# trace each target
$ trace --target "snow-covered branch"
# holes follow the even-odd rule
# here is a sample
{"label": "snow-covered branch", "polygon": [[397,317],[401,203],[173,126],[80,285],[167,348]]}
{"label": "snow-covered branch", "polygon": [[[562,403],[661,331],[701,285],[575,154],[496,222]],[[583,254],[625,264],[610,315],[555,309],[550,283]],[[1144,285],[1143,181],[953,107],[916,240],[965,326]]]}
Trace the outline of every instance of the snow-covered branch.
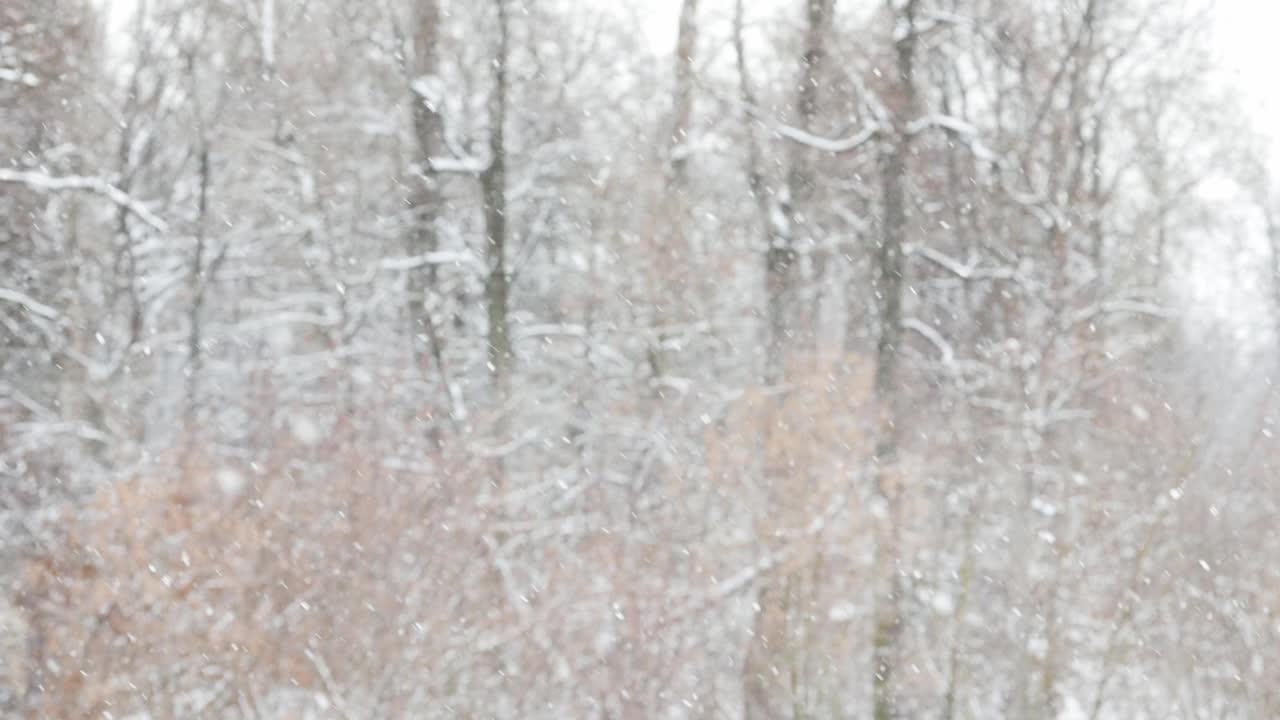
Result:
{"label": "snow-covered branch", "polygon": [[979,260],[973,257],[963,262],[925,245],[913,244],[905,248],[906,256],[918,256],[949,272],[963,280],[983,279],[988,280],[1005,280],[1015,278],[1017,273],[1013,268],[983,268],[979,266]]}
{"label": "snow-covered branch", "polygon": [[471,174],[477,175],[487,170],[491,163],[490,159],[471,156],[467,157],[437,157],[430,158],[429,162],[433,171],[438,173]]}
{"label": "snow-covered branch", "polygon": [[955,352],[952,346],[936,329],[917,318],[905,318],[902,322],[902,327],[915,332],[930,342],[940,353],[942,363],[949,366],[953,364],[955,357]]}
{"label": "snow-covered branch", "polygon": [[140,220],[157,231],[164,233],[169,231],[168,224],[148,209],[145,205],[102,178],[79,176],[69,176],[55,177],[43,173],[0,169],[0,183],[20,184],[41,192],[82,191],[100,195],[128,211]]}
{"label": "snow-covered branch", "polygon": [[21,292],[0,287],[0,301],[13,303],[21,306],[34,315],[50,320],[57,320],[62,316],[57,310],[36,300]]}
{"label": "snow-covered branch", "polygon": [[407,271],[430,265],[448,265],[453,264],[465,266],[473,266],[483,270],[483,266],[475,255],[467,252],[449,251],[435,251],[407,257],[391,257],[382,259],[379,263],[379,267],[384,270],[395,271]]}
{"label": "snow-covered branch", "polygon": [[813,134],[801,129],[779,123],[775,123],[772,129],[781,136],[798,143],[821,151],[836,154],[845,153],[858,149],[874,138],[879,132],[879,126],[871,125],[852,135],[842,138],[829,138]]}

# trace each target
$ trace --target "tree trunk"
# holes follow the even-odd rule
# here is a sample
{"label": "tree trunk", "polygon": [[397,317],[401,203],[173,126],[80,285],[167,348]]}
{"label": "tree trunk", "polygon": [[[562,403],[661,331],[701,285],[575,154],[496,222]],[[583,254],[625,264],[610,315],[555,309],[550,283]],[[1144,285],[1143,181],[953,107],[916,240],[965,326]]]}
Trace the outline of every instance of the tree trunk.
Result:
{"label": "tree trunk", "polygon": [[210,179],[209,151],[207,144],[203,144],[198,155],[198,170],[199,176],[194,254],[191,267],[191,280],[194,293],[189,315],[187,380],[184,428],[189,437],[194,436],[198,406],[199,381],[202,370],[202,311],[205,299],[207,278],[204,256],[206,251],[206,221],[209,183]]}
{"label": "tree trunk", "polygon": [[766,250],[766,312],[769,324],[767,330],[765,368],[765,382],[775,381],[781,375],[780,347],[775,340],[781,336],[781,317],[779,304],[773,291],[773,284],[779,281],[773,277],[773,257],[776,229],[773,220],[773,205],[762,168],[761,153],[751,116],[756,104],[747,62],[743,33],[743,0],[736,0],[733,27],[733,42],[737,69],[739,77],[739,100],[743,107],[746,120],[746,167],[749,192],[756,204]]}
{"label": "tree trunk", "polygon": [[490,163],[480,177],[483,200],[488,270],[485,286],[488,321],[488,354],[490,370],[499,388],[505,386],[513,357],[508,327],[509,277],[506,265],[506,182],[504,126],[506,113],[507,71],[509,36],[507,0],[495,0],[498,19],[498,40],[493,60],[494,87],[490,102],[490,132],[489,139]]}
{"label": "tree trunk", "polygon": [[[437,251],[440,247],[436,224],[442,210],[439,177],[432,164],[432,158],[438,153],[443,137],[443,121],[440,110],[437,46],[439,41],[440,13],[436,0],[419,0],[414,9],[413,22],[413,61],[408,73],[411,93],[412,120],[419,152],[418,157],[421,174],[412,196],[413,223],[409,231],[407,252],[410,257]],[[439,376],[443,408],[450,406],[449,378],[444,362],[443,342],[435,315],[436,310],[438,270],[436,263],[428,262],[408,272],[410,340],[415,365],[425,373],[427,359],[422,352],[422,339]],[[433,445],[440,447],[439,431],[432,430]]]}
{"label": "tree trunk", "polygon": [[874,610],[872,691],[874,720],[889,720],[898,716],[892,683],[901,623],[898,605],[899,585],[897,565],[900,558],[898,505],[901,489],[895,484],[898,447],[897,399],[898,393],[898,354],[901,335],[904,276],[903,246],[906,232],[906,163],[911,153],[911,137],[906,127],[916,110],[914,67],[916,36],[914,18],[918,0],[907,0],[899,11],[898,27],[902,28],[895,41],[896,94],[890,107],[894,126],[882,159],[882,186],[883,220],[881,243],[876,257],[875,286],[879,316],[879,334],[874,388],[881,412],[874,461],[877,493],[885,509],[877,552],[877,596]]}
{"label": "tree trunk", "polygon": [[688,142],[693,106],[694,54],[698,31],[696,20],[698,0],[683,0],[679,21],[676,54],[675,88],[673,102],[674,118],[669,147],[670,169],[672,184],[676,189],[682,188],[686,181],[687,149],[684,145]]}
{"label": "tree trunk", "polygon": [[[813,295],[809,317],[797,318],[797,330],[803,330],[805,343],[816,346],[822,298],[821,286],[826,264],[825,251],[820,247],[821,239],[814,236],[815,227],[812,222],[812,199],[815,182],[810,149],[792,142],[789,162],[786,209],[792,244],[807,242],[811,248]],[[807,0],[806,30],[800,63],[795,106],[797,111],[796,126],[807,132],[812,130],[818,110],[822,78],[820,74],[825,56],[825,41],[835,0]]]}

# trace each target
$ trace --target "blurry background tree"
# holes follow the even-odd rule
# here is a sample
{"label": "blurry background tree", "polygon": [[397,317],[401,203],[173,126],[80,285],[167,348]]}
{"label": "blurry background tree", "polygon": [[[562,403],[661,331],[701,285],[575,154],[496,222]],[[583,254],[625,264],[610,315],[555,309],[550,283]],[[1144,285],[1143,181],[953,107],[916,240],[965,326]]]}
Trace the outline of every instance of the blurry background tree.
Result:
{"label": "blurry background tree", "polygon": [[1210,51],[1210,5],[1142,0],[777,0],[683,0],[671,6],[668,48],[637,28],[647,8],[548,0],[137,0],[0,2],[0,712],[28,718],[224,718],[990,718],[1273,717],[1280,713],[1279,583],[1273,370],[1280,356],[1277,201],[1264,150]]}

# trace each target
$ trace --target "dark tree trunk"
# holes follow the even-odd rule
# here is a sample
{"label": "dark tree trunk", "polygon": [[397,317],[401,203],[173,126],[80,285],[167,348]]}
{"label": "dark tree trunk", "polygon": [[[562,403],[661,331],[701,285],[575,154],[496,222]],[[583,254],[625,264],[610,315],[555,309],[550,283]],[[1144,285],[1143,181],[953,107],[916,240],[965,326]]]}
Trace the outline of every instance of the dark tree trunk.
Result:
{"label": "dark tree trunk", "polygon": [[202,311],[206,294],[207,274],[205,264],[206,243],[206,222],[210,176],[209,151],[207,144],[201,147],[198,158],[198,170],[199,176],[194,254],[191,267],[191,277],[193,297],[189,315],[187,381],[186,385],[185,430],[192,437],[196,431],[195,423],[198,409],[199,382],[202,371]]}
{"label": "dark tree trunk", "polygon": [[694,54],[698,32],[696,20],[698,0],[683,0],[679,21],[676,54],[675,86],[673,102],[674,118],[669,147],[672,184],[679,190],[686,182],[687,158],[687,148],[681,147],[688,142],[693,108]]}
{"label": "dark tree trunk", "polygon": [[480,177],[483,200],[488,270],[485,286],[488,322],[488,356],[491,373],[499,385],[505,385],[513,358],[509,336],[508,311],[510,280],[506,265],[506,191],[505,140],[504,130],[506,110],[508,46],[509,42],[508,11],[505,0],[495,0],[498,19],[498,40],[493,61],[494,87],[490,102],[490,134],[489,139],[490,163]]}
{"label": "dark tree trunk", "polygon": [[892,683],[897,656],[897,643],[901,627],[897,565],[900,555],[898,506],[901,489],[896,486],[899,428],[897,408],[899,391],[898,360],[901,339],[904,274],[904,244],[908,218],[906,204],[907,162],[912,153],[911,136],[906,127],[916,111],[914,67],[917,35],[914,23],[918,0],[908,0],[899,11],[898,26],[902,28],[895,41],[895,93],[891,107],[893,127],[881,161],[883,217],[881,241],[875,260],[875,287],[879,317],[879,333],[874,387],[881,415],[874,459],[876,490],[886,509],[878,550],[877,589],[873,638],[873,717],[877,720],[888,720],[899,716]]}
{"label": "dark tree trunk", "polygon": [[[792,245],[808,242],[812,263],[812,281],[813,297],[808,316],[794,318],[795,330],[804,334],[803,340],[806,345],[816,345],[818,328],[816,324],[820,316],[822,298],[821,287],[826,264],[826,257],[820,238],[815,236],[812,201],[815,185],[812,150],[794,142],[790,151],[786,210]],[[833,9],[834,0],[808,0],[806,16],[807,23],[800,64],[795,105],[797,111],[796,126],[805,131],[812,131],[819,107],[822,78],[821,73],[825,57],[825,42]]]}

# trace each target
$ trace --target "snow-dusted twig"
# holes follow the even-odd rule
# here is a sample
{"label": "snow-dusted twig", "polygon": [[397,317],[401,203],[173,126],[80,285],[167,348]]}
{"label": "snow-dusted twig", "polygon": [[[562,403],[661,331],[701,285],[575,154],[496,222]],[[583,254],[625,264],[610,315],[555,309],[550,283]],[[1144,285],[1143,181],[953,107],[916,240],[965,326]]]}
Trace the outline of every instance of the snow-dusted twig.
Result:
{"label": "snow-dusted twig", "polygon": [[954,363],[955,355],[954,349],[938,331],[926,323],[916,318],[907,318],[902,320],[902,328],[911,330],[922,336],[938,349],[943,364],[949,366]]}
{"label": "snow-dusted twig", "polygon": [[939,114],[932,114],[917,119],[909,123],[905,129],[908,134],[915,135],[931,129],[939,129],[950,133],[968,146],[975,158],[982,161],[999,165],[1003,162],[1002,158],[995,152],[982,143],[980,133],[976,127],[966,120],[954,116]]}
{"label": "snow-dusted twig", "polygon": [[749,116],[759,121],[771,131],[778,136],[818,150],[835,154],[850,152],[863,146],[880,134],[881,126],[873,122],[852,135],[841,138],[830,138],[814,134],[799,128],[780,122],[763,109],[755,105],[746,104],[740,98],[722,98],[725,102],[742,110]]}
{"label": "snow-dusted twig", "polygon": [[488,158],[469,157],[433,157],[429,160],[432,170],[437,173],[474,174],[477,175],[487,170],[492,162]]}
{"label": "snow-dusted twig", "polygon": [[1174,315],[1166,308],[1154,303],[1131,299],[1121,298],[1122,299],[1108,300],[1086,306],[1075,313],[1072,319],[1073,324],[1089,321],[1099,315],[1108,314],[1123,314],[1144,315],[1161,319],[1169,319]]}
{"label": "snow-dusted twig", "polygon": [[954,116],[939,114],[930,114],[910,122],[906,129],[909,134],[917,134],[929,129],[936,128],[950,131],[961,135],[976,136],[979,131],[969,122]]}
{"label": "snow-dusted twig", "polygon": [[469,265],[483,270],[484,266],[475,255],[466,252],[446,251],[436,251],[405,257],[390,257],[384,258],[378,263],[381,269],[393,271],[406,271],[429,265],[446,265],[450,264]]}
{"label": "snow-dusted twig", "polygon": [[304,654],[316,670],[326,694],[336,711],[347,720],[352,720],[354,717],[350,711],[345,700],[338,690],[337,685],[328,666],[321,657],[310,649],[305,649]]}
{"label": "snow-dusted twig", "polygon": [[168,232],[168,224],[153,213],[142,203],[102,178],[78,176],[69,176],[55,177],[43,173],[0,169],[0,183],[22,184],[35,190],[45,192],[76,191],[90,192],[102,196],[131,213],[146,224],[159,232]]}
{"label": "snow-dusted twig", "polygon": [[835,154],[850,152],[862,146],[874,138],[879,132],[879,126],[872,125],[853,135],[842,138],[829,138],[813,134],[801,129],[776,122],[772,127],[773,131],[783,137],[806,146],[822,151]]}
{"label": "snow-dusted twig", "polygon": [[0,301],[10,302],[24,307],[27,311],[37,316],[50,320],[58,320],[61,316],[57,310],[36,300],[21,292],[0,287]]}
{"label": "snow-dusted twig", "polygon": [[964,280],[986,279],[991,280],[1007,280],[1016,278],[1016,271],[1011,268],[994,268],[988,269],[980,268],[977,259],[971,259],[965,262],[953,258],[935,249],[921,245],[912,244],[905,248],[905,255],[910,256],[919,256],[946,270]]}
{"label": "snow-dusted twig", "polygon": [[37,87],[41,84],[38,77],[31,73],[12,68],[0,68],[0,82],[19,84],[29,87]]}
{"label": "snow-dusted twig", "polygon": [[586,329],[583,325],[574,323],[542,323],[531,325],[526,325],[518,327],[513,334],[517,339],[543,338],[556,336],[565,337],[586,337]]}

